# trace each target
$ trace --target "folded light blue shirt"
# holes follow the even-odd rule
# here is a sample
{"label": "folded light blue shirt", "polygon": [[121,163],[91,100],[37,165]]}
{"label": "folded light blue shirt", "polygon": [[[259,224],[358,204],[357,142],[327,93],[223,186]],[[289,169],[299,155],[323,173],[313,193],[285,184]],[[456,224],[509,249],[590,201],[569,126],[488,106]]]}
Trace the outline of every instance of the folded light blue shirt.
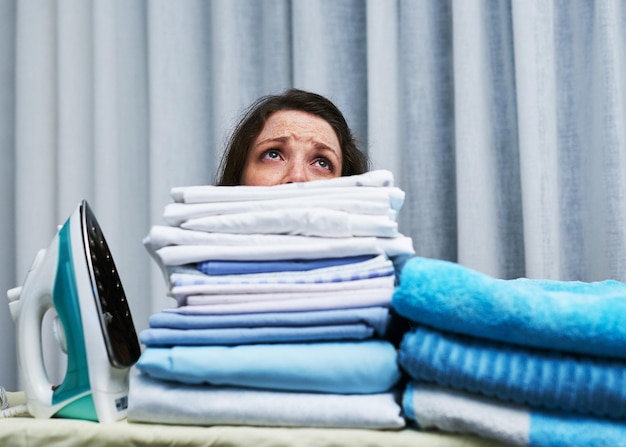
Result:
{"label": "folded light blue shirt", "polygon": [[170,348],[147,347],[137,363],[137,370],[154,378],[190,384],[230,385],[257,388],[283,390],[325,392],[344,394],[364,394],[385,392],[391,389],[401,377],[395,348],[390,342],[381,340],[368,340],[353,342],[329,342],[241,345],[229,347],[223,346],[178,346]]}

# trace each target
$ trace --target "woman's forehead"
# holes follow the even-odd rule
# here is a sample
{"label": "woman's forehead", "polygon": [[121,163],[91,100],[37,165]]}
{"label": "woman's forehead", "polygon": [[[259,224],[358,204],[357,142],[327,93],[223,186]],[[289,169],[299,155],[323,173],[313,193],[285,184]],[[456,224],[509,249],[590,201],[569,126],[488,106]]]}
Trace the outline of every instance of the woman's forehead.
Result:
{"label": "woman's forehead", "polygon": [[327,121],[315,115],[306,112],[294,110],[282,110],[274,113],[268,118],[260,133],[256,139],[255,144],[261,144],[264,140],[283,139],[293,139],[299,141],[320,142],[332,148],[340,151],[340,146],[338,138],[334,130]]}

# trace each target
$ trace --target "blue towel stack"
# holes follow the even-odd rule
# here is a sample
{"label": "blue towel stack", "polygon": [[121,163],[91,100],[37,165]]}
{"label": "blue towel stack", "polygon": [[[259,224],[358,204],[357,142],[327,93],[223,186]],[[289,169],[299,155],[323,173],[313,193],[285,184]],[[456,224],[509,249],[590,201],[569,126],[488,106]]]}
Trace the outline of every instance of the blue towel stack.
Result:
{"label": "blue towel stack", "polygon": [[397,351],[386,335],[390,319],[390,303],[395,284],[395,273],[413,253],[411,240],[397,232],[396,216],[404,197],[388,171],[374,171],[365,175],[271,187],[222,187],[208,186],[176,188],[171,192],[175,202],[166,206],[163,218],[169,225],[154,225],[144,243],[163,272],[170,293],[177,305],[152,314],[147,328],[139,334],[145,348],[130,383],[128,421],[181,424],[212,425],[220,424],[373,428],[399,428],[404,426],[397,388],[401,375],[397,361]]}
{"label": "blue towel stack", "polygon": [[521,446],[621,445],[626,442],[626,341],[626,284],[614,280],[591,283],[522,279],[510,280],[496,279],[451,262],[416,257],[407,262],[392,300],[392,307],[413,323],[412,329],[403,336],[399,356],[400,364],[411,379],[404,393],[403,404],[405,415],[422,428],[438,428],[446,431],[472,433]]}

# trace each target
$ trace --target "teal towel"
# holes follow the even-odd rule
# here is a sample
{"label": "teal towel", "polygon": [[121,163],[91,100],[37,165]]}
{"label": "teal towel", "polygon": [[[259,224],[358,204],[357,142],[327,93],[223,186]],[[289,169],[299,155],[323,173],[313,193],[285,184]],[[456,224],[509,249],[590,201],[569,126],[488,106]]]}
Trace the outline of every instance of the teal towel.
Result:
{"label": "teal towel", "polygon": [[504,280],[491,277],[452,262],[415,257],[407,262],[402,271],[399,285],[395,290],[392,300],[392,305],[398,313],[412,321],[432,326],[440,329],[519,345],[593,355],[626,358],[626,283],[610,280],[594,283],[524,279]]}

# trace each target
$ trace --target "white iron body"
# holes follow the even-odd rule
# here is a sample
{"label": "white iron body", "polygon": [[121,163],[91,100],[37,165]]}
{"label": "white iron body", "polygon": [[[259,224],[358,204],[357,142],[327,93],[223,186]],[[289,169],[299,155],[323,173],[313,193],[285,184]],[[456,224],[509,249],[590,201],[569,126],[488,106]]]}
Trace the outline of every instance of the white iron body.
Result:
{"label": "white iron body", "polygon": [[[37,254],[22,287],[8,290],[11,313],[16,324],[17,353],[19,373],[31,415],[38,418],[62,417],[93,420],[101,422],[113,422],[126,417],[129,376],[130,367],[138,360],[139,346],[124,294],[103,236],[99,233],[104,247],[98,253],[88,246],[94,243],[87,235],[85,213],[92,217],[92,231],[100,230],[87,204],[84,200],[56,234],[47,250],[42,250]],[[42,347],[42,326],[44,315],[53,307],[58,315],[54,322],[56,339],[67,354],[67,368],[62,384],[51,384],[45,368]],[[111,286],[99,284],[97,276],[100,268],[111,268],[121,294],[112,295]],[[112,350],[115,342],[122,351],[122,363],[116,360]]]}

